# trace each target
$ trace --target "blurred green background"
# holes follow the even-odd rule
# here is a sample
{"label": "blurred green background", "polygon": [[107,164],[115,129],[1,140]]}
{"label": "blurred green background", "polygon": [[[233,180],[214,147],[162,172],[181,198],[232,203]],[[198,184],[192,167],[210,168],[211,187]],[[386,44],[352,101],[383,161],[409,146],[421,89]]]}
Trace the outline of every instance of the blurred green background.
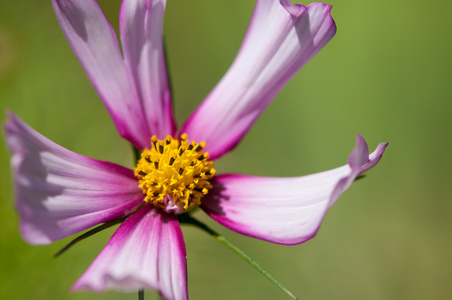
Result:
{"label": "blurred green background", "polygon": [[[280,246],[241,236],[217,225],[198,211],[196,215],[223,234],[261,264],[301,299],[450,299],[452,292],[452,249],[451,158],[452,32],[452,1],[389,1],[331,1],[338,28],[338,34],[284,89],[234,152],[215,164],[218,171],[270,176],[299,176],[329,169],[345,164],[357,132],[365,136],[372,150],[380,142],[391,143],[382,161],[365,179],[355,183],[329,212],[317,237],[305,244],[294,246]],[[27,1],[1,0],[0,5],[0,111],[11,109],[33,127],[57,143],[82,154],[132,167],[132,157],[129,145],[119,137],[106,111],[69,47],[56,21],[50,1]],[[178,124],[183,121],[220,79],[234,58],[246,29],[254,4],[253,0],[207,1],[169,0],[164,25]],[[0,163],[3,174],[0,187],[0,299],[137,299],[136,293],[68,293],[71,286],[101,250],[114,230],[109,230],[81,243],[56,260],[51,256],[71,239],[66,239],[47,246],[30,246],[20,238],[13,203],[8,152],[4,143],[0,148]],[[183,227],[188,255],[190,299],[289,299],[285,295],[234,254],[198,229]],[[100,3],[113,25],[118,26],[119,0],[104,0]],[[158,299],[155,293],[146,291],[146,299]],[[277,149],[273,146],[276,141],[285,147]]]}

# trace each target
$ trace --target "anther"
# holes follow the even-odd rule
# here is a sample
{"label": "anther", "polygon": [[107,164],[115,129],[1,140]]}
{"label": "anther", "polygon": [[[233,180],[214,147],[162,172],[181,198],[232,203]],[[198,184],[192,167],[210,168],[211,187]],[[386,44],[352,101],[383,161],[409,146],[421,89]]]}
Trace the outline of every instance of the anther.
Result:
{"label": "anther", "polygon": [[[173,140],[171,136],[167,136],[166,139],[160,140],[154,135],[151,139],[151,149],[143,149],[143,153],[135,168],[134,172],[137,177],[139,184],[145,195],[145,201],[168,212],[173,212],[177,214],[185,212],[190,210],[201,203],[201,199],[213,186],[208,182],[215,174],[212,162],[208,161],[209,155],[207,152],[203,154],[203,150],[206,145],[205,141],[199,144],[193,141],[189,143],[187,134],[182,134],[179,141]],[[170,206],[165,199],[171,199]],[[174,208],[172,203],[178,204]]]}

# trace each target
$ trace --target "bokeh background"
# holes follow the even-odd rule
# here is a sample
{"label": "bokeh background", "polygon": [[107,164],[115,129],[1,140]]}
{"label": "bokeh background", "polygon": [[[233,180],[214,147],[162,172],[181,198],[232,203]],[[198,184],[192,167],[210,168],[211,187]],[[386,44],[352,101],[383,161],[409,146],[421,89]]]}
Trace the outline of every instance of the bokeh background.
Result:
{"label": "bokeh background", "polygon": [[[363,1],[359,0],[331,1],[338,31],[334,38],[281,92],[235,151],[216,164],[217,171],[269,176],[299,176],[329,169],[345,164],[358,132],[364,136],[373,150],[380,141],[390,143],[382,161],[365,179],[355,183],[329,212],[316,239],[297,246],[280,246],[241,236],[217,225],[200,211],[195,214],[244,250],[301,299],[449,299],[452,295],[452,207],[451,200],[452,50],[452,2],[436,0]],[[37,130],[64,147],[85,155],[131,167],[133,162],[129,145],[119,137],[106,111],[69,47],[57,23],[49,0],[29,1],[1,0],[0,5],[0,111],[12,110]],[[234,58],[246,29],[254,4],[253,0],[207,1],[168,0],[164,26],[178,124],[183,121],[220,79]],[[0,299],[137,299],[136,293],[69,293],[70,288],[105,245],[114,230],[108,230],[82,242],[56,260],[51,256],[71,239],[66,239],[47,246],[29,246],[18,235],[18,219],[13,207],[8,151],[3,141],[0,150],[1,179],[0,184]],[[183,227],[188,255],[190,299],[289,299],[236,255],[196,228]],[[99,0],[113,26],[118,27],[119,0]],[[146,292],[146,299],[157,299],[155,292]]]}

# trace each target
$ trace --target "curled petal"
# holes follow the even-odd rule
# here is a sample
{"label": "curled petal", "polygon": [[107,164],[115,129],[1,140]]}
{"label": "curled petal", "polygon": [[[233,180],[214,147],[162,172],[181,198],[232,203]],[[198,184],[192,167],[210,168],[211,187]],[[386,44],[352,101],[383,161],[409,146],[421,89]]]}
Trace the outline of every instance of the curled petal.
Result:
{"label": "curled petal", "polygon": [[349,164],[332,170],[302,177],[286,178],[273,178],[238,175],[221,175],[216,177],[213,188],[203,202],[202,207],[212,218],[221,224],[239,233],[275,243],[290,245],[302,243],[314,237],[320,226],[326,212],[337,200],[342,193],[352,184],[356,177],[374,166],[381,158],[387,144],[380,144],[374,152],[369,155],[367,144],[359,134],[356,145],[349,158]]}
{"label": "curled petal", "polygon": [[125,61],[139,89],[140,96],[144,113],[151,133],[161,139],[164,139],[168,135],[174,136],[175,130],[175,124],[173,119],[169,86],[166,69],[162,38],[162,31],[163,17],[167,0],[126,0],[122,2],[120,17],[120,31]]}
{"label": "curled petal", "polygon": [[54,143],[38,133],[31,128],[13,114],[9,112],[9,119],[5,126],[7,143],[12,153],[11,162],[15,185],[16,201],[16,206],[20,216],[21,235],[28,242],[32,244],[47,244],[99,224],[120,218],[128,214],[143,201],[143,196],[132,171],[115,164],[92,159],[72,152]]}
{"label": "curled petal", "polygon": [[238,55],[229,70],[214,89],[184,125],[181,131],[194,140],[207,142],[207,148],[212,158],[217,158],[232,149],[240,140],[276,95],[296,72],[330,41],[336,31],[336,26],[330,14],[331,6],[321,3],[313,3],[305,7],[298,4],[290,5],[289,0],[258,0],[254,12],[249,28]]}
{"label": "curled petal", "polygon": [[136,291],[140,289],[151,289],[158,290],[165,299],[188,299],[187,285],[186,252],[182,233],[178,221],[174,214],[168,214],[147,204],[145,204],[127,219],[117,230],[103,250],[88,269],[74,285],[72,290],[82,290],[87,289],[97,292],[102,292],[109,289],[129,291]]}
{"label": "curled petal", "polygon": [[149,145],[151,136],[144,117],[142,104],[135,84],[122,57],[116,34],[95,0],[85,0],[81,1],[69,0],[51,0],[59,23],[72,49],[109,112],[120,134],[137,147],[141,149]]}

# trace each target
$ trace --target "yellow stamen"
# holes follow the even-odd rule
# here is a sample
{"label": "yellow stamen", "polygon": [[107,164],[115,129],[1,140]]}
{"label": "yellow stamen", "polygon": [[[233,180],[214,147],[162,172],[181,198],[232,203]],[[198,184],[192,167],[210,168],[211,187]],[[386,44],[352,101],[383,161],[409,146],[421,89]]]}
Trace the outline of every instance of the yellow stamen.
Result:
{"label": "yellow stamen", "polygon": [[156,136],[151,137],[152,149],[145,148],[142,153],[134,172],[139,182],[139,186],[143,191],[145,195],[145,201],[154,205],[160,207],[168,212],[180,213],[189,211],[196,206],[201,204],[201,198],[205,196],[212,187],[209,181],[215,174],[212,161],[208,161],[209,156],[208,152],[203,153],[206,143],[187,142],[188,138],[187,134],[183,134],[180,140],[174,140],[171,136],[167,136],[165,140],[158,140]]}

